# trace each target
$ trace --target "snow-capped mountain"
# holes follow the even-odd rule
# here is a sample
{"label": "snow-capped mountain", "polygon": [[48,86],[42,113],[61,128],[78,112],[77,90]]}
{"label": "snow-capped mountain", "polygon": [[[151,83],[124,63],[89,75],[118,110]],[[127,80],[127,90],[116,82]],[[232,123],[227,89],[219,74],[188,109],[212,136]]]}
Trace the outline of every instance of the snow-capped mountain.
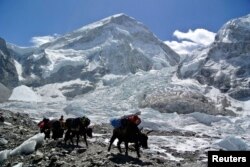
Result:
{"label": "snow-capped mountain", "polygon": [[190,78],[188,77],[196,78],[200,83],[205,84],[211,85],[221,90],[221,92],[228,93],[232,97],[236,99],[242,100],[246,100],[250,99],[250,58],[249,60],[250,52],[250,15],[249,15],[231,20],[224,25],[218,32],[212,45],[202,51],[198,51],[188,59],[184,61],[179,69],[179,75],[183,78]]}
{"label": "snow-capped mountain", "polygon": [[[22,83],[34,86],[42,85],[52,83],[68,81],[77,79],[94,81],[99,79],[99,77],[108,74],[122,74],[135,73],[140,70],[147,71],[154,69],[158,70],[164,67],[174,66],[178,64],[179,60],[179,56],[161,41],[142,24],[138,22],[134,19],[123,14],[117,14],[81,28],[73,32],[57,38],[51,42],[46,43],[36,49],[27,51],[28,49],[21,51],[21,49],[16,47],[11,46],[9,47],[12,51],[14,55],[19,55],[24,58],[16,60],[22,65],[22,71],[21,78],[23,78]],[[20,55],[21,52],[25,55]]]}

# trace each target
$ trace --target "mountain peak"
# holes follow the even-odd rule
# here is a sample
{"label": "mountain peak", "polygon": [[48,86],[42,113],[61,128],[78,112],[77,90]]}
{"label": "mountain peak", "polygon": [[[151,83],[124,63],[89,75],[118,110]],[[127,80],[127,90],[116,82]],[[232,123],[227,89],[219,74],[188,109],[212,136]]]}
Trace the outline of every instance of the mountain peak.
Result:
{"label": "mountain peak", "polygon": [[131,19],[131,17],[130,17],[124,13],[118,13],[120,14],[116,14],[108,17],[106,18],[124,18]]}
{"label": "mountain peak", "polygon": [[135,19],[123,13],[119,13],[121,14],[116,14],[106,18],[106,19],[110,19],[112,21],[110,22],[124,21],[133,21],[137,22]]}
{"label": "mountain peak", "polygon": [[250,14],[246,15],[239,18],[233,19],[229,21],[225,24],[222,27],[218,32],[215,38],[216,41],[219,42],[232,43],[239,42],[243,42],[250,41]]}
{"label": "mountain peak", "polygon": [[81,31],[80,32],[88,30],[93,29],[100,27],[107,26],[111,24],[123,26],[130,27],[135,27],[136,25],[141,27],[145,29],[147,29],[143,24],[139,22],[135,19],[123,13],[119,13],[105,18],[99,21],[97,21],[95,22],[82,27],[79,29],[75,31],[77,32]]}

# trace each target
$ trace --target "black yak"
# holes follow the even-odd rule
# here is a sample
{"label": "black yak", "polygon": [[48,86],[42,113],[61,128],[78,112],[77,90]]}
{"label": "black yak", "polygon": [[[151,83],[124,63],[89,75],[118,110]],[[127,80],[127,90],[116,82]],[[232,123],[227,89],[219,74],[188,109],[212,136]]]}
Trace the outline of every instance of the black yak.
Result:
{"label": "black yak", "polygon": [[70,118],[66,119],[65,126],[65,127],[67,130],[65,134],[64,140],[66,145],[67,140],[71,139],[70,140],[73,145],[73,137],[76,136],[77,136],[77,145],[78,147],[79,139],[80,135],[83,135],[85,140],[86,146],[88,146],[87,139],[86,139],[88,134],[89,137],[92,137],[92,128],[88,128],[89,123],[90,125],[90,120],[88,118],[84,117],[80,117],[76,118]]}
{"label": "black yak", "polygon": [[147,139],[148,141],[148,136],[147,136],[151,131],[147,133],[147,134],[141,132],[142,131],[138,129],[137,125],[134,124],[130,122],[128,122],[125,127],[123,126],[124,127],[115,128],[113,131],[113,135],[112,135],[108,149],[109,152],[112,144],[117,137],[118,139],[118,141],[117,146],[121,154],[121,151],[122,153],[120,145],[123,141],[125,144],[125,148],[126,150],[125,155],[128,155],[128,143],[135,143],[135,147],[137,154],[138,157],[140,157],[139,148],[141,146],[144,148],[148,148]]}
{"label": "black yak", "polygon": [[48,138],[50,138],[50,134],[52,130],[52,139],[57,140],[55,139],[61,138],[63,137],[64,129],[63,123],[60,121],[56,119],[51,120],[44,118],[43,121],[41,121],[38,125],[40,128],[40,132],[45,134],[45,139]]}

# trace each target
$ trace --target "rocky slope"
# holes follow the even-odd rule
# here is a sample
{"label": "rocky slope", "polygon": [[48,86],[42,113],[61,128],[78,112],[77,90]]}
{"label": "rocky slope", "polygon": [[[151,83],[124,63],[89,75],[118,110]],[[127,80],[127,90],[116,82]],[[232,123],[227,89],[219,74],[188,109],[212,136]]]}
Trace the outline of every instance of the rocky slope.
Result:
{"label": "rocky slope", "polygon": [[249,15],[231,20],[224,25],[218,32],[212,45],[202,51],[198,51],[193,55],[182,63],[179,69],[179,76],[183,78],[189,78],[189,77],[197,79],[200,83],[214,86],[219,89],[224,93],[228,93],[232,97],[239,100],[250,100],[250,86],[249,81],[250,75],[249,71],[250,63],[249,59],[250,53],[250,15]]}
{"label": "rocky slope", "polygon": [[[179,162],[164,159],[160,152],[153,154],[142,149],[141,157],[140,159],[136,158],[136,154],[132,147],[129,151],[129,156],[126,156],[117,152],[117,148],[113,146],[110,153],[107,152],[108,144],[106,140],[110,138],[112,128],[108,125],[102,124],[104,125],[97,125],[93,126],[94,132],[94,137],[88,140],[90,144],[88,148],[86,148],[85,144],[81,142],[79,147],[71,145],[64,145],[62,140],[55,141],[51,140],[45,141],[43,145],[37,148],[34,153],[27,155],[21,155],[9,157],[8,159],[0,163],[0,166],[7,167],[22,163],[23,167],[39,166],[44,167],[46,166],[51,167],[69,167],[76,166],[74,167],[87,166],[111,166],[115,167],[122,166],[126,167],[137,166],[167,166],[172,167],[176,166],[197,167],[205,166],[206,163],[199,162],[201,152],[189,152],[179,153],[169,148],[164,148],[171,154],[175,156],[185,158]],[[8,123],[0,126],[1,133],[0,136],[0,151],[7,149],[13,149],[32,136],[38,133],[38,129],[35,122],[32,121],[27,115],[18,113],[16,114],[6,110],[0,110]],[[161,135],[170,136],[176,135],[185,136],[193,136],[197,134],[189,133],[170,132],[163,133],[165,132],[154,131],[152,135]]]}

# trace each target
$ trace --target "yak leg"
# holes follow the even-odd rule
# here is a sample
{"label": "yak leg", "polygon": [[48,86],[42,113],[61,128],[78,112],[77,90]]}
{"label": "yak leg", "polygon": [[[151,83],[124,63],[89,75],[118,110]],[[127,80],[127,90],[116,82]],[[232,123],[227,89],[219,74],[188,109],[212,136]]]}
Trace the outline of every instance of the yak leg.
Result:
{"label": "yak leg", "polygon": [[84,133],[83,137],[84,135],[84,140],[86,144],[87,148],[88,146],[86,133]]}
{"label": "yak leg", "polygon": [[73,144],[70,130],[67,130],[65,134],[64,140],[66,145],[67,140],[69,140],[70,139],[72,143]]}
{"label": "yak leg", "polygon": [[122,140],[119,140],[117,144],[117,147],[120,153],[122,153],[121,146],[120,146],[122,142]]}
{"label": "yak leg", "polygon": [[138,158],[140,158],[140,153],[139,146],[138,142],[135,143],[135,147],[137,154]]}
{"label": "yak leg", "polygon": [[78,146],[80,134],[77,132],[76,131],[77,142],[77,146]]}
{"label": "yak leg", "polygon": [[45,135],[45,140],[46,138],[50,139],[50,129],[45,129],[44,133]]}
{"label": "yak leg", "polygon": [[70,140],[72,144],[73,145],[74,145],[73,138],[75,137],[76,133],[72,131],[69,136],[70,136]]}
{"label": "yak leg", "polygon": [[52,129],[52,139],[56,140],[58,135],[57,134],[58,132],[54,129]]}
{"label": "yak leg", "polygon": [[61,128],[59,134],[58,138],[62,138],[64,133],[64,130],[62,129]]}
{"label": "yak leg", "polygon": [[69,138],[69,134],[68,129],[65,134],[64,139],[65,145],[66,143]]}
{"label": "yak leg", "polygon": [[128,141],[125,141],[125,155],[128,156]]}
{"label": "yak leg", "polygon": [[113,143],[116,138],[116,137],[117,136],[113,135],[110,140],[110,144],[108,148],[108,152],[109,152]]}

